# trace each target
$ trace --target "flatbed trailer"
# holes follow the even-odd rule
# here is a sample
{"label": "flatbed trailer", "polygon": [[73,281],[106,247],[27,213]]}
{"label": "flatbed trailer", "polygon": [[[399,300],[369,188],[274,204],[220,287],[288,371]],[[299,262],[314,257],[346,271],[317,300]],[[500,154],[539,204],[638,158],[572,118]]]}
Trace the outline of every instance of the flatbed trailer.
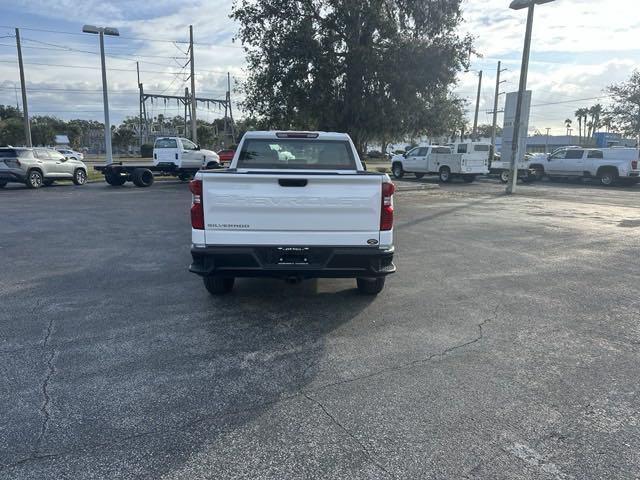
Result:
{"label": "flatbed trailer", "polygon": [[179,168],[174,164],[169,163],[156,165],[151,163],[145,164],[124,164],[120,162],[101,165],[95,165],[93,169],[103,174],[107,183],[113,186],[122,186],[128,181],[132,182],[138,187],[148,187],[153,185],[155,175],[172,176],[186,182],[190,180],[201,168]]}

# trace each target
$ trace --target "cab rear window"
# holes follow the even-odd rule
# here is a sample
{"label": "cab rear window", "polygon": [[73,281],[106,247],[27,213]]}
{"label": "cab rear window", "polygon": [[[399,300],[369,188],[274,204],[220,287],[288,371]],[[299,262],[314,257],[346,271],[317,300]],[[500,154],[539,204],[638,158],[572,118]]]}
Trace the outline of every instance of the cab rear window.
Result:
{"label": "cab rear window", "polygon": [[154,148],[158,149],[161,148],[173,148],[173,149],[177,148],[177,141],[174,139],[157,139],[155,143]]}
{"label": "cab rear window", "polygon": [[310,169],[356,170],[356,162],[349,142],[341,141],[298,139],[249,139],[244,142],[239,158],[237,168],[287,169]]}

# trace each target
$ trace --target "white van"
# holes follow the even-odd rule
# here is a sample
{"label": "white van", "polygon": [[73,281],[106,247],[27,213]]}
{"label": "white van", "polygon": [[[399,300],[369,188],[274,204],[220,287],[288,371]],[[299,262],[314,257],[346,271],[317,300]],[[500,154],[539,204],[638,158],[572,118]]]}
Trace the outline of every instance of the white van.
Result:
{"label": "white van", "polygon": [[197,145],[186,138],[178,137],[160,137],[156,139],[154,146],[153,155],[154,165],[158,166],[167,165],[173,165],[178,168],[217,168],[219,165],[219,156],[213,151],[202,149]]}

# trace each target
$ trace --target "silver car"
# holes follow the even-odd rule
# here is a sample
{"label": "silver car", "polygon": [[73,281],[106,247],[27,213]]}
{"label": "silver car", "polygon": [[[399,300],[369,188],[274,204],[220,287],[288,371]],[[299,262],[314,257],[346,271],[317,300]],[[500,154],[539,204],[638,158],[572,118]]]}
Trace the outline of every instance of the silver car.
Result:
{"label": "silver car", "polygon": [[30,188],[38,188],[50,185],[59,180],[70,180],[77,185],[85,185],[87,178],[87,167],[81,160],[68,159],[62,154],[53,149],[45,148],[0,147],[0,188],[4,187],[7,183],[12,182],[24,183]]}
{"label": "silver car", "polygon": [[57,151],[62,154],[68,159],[74,160],[78,160],[83,161],[84,159],[84,154],[80,152],[70,149],[61,148],[57,149]]}

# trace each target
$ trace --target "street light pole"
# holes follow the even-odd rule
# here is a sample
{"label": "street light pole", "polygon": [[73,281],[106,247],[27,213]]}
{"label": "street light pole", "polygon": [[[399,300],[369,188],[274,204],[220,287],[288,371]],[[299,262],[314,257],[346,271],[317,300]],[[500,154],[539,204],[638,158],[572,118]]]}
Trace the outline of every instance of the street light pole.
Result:
{"label": "street light pole", "polygon": [[510,170],[510,181],[506,190],[506,194],[512,194],[516,192],[518,165],[519,156],[524,152],[520,152],[520,133],[522,106],[524,94],[526,90],[530,51],[531,39],[533,22],[534,8],[535,4],[531,3],[528,8],[527,20],[525,37],[519,86],[514,124],[511,161]]}
{"label": "street light pole", "polygon": [[547,127],[546,130],[546,137],[545,150],[545,154],[549,153],[548,152],[549,138],[550,128]]}
{"label": "street light pole", "polygon": [[478,118],[479,112],[479,108],[482,82],[483,72],[481,69],[479,72],[478,90],[477,95],[475,113],[474,120],[472,140],[476,141],[478,140],[477,135]]}
{"label": "street light pole", "polygon": [[518,159],[525,153],[520,151],[519,141],[520,137],[521,118],[523,98],[526,90],[529,62],[534,10],[535,4],[540,4],[549,3],[555,0],[513,0],[510,5],[510,8],[516,10],[527,8],[528,12],[522,61],[521,71],[514,124],[511,165],[510,168],[510,181],[506,190],[507,194],[515,193],[517,181]]}
{"label": "street light pole", "polygon": [[109,112],[107,86],[106,67],[104,47],[104,35],[119,36],[119,33],[117,29],[108,27],[96,27],[92,25],[85,25],[82,30],[85,33],[98,34],[100,47],[102,76],[103,94],[103,99],[105,130],[105,142],[106,164],[110,164],[113,163],[111,135],[111,128],[109,116]]}

